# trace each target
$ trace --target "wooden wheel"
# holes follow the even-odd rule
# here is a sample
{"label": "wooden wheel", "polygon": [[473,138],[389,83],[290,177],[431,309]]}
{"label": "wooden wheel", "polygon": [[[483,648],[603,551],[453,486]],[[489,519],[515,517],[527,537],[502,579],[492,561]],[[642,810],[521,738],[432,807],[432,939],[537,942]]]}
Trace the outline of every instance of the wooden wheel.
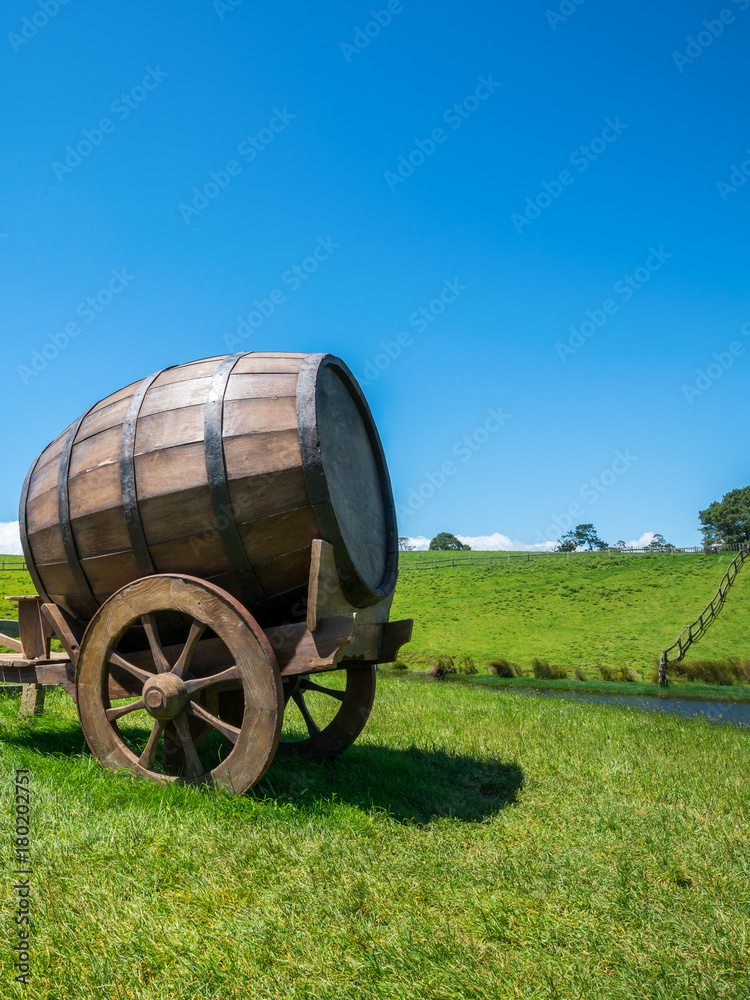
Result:
{"label": "wooden wheel", "polygon": [[[200,579],[170,574],[145,577],[123,588],[106,601],[89,624],[81,646],[77,680],[78,711],[85,738],[92,752],[106,768],[126,769],[160,783],[179,779],[191,783],[217,785],[240,795],[260,779],[273,759],[278,743],[283,715],[282,685],[275,656],[262,630],[243,606],[218,587]],[[223,701],[231,707],[231,720],[220,710]]]}
{"label": "wooden wheel", "polygon": [[280,748],[293,753],[303,754],[316,759],[331,759],[347,749],[361,733],[369,717],[375,695],[376,673],[374,666],[353,666],[332,672],[300,675],[284,679],[285,716]]}

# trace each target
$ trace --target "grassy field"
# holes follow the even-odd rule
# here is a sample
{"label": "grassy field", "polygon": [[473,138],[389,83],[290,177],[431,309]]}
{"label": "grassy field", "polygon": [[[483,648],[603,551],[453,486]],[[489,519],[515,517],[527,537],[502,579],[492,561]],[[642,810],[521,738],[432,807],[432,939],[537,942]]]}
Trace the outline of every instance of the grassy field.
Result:
{"label": "grassy field", "polygon": [[[231,998],[345,1000],[575,1000],[750,1000],[749,785],[746,765],[750,733],[737,728],[600,706],[521,697],[502,685],[416,683],[395,671],[381,673],[373,715],[358,743],[333,764],[278,757],[258,788],[242,797],[143,783],[104,771],[86,750],[73,703],[61,690],[49,692],[44,716],[20,721],[18,695],[0,691],[0,807],[4,820],[0,996],[47,1000]],[[393,613],[417,618],[415,651],[527,658],[536,654],[567,663],[640,658],[643,666],[708,600],[725,566],[720,557],[598,557],[402,573]],[[18,766],[31,769],[32,985],[14,984],[13,779]],[[743,655],[749,578],[740,574],[736,590],[707,639],[723,654]],[[5,594],[32,591],[27,575],[1,574]]]}
{"label": "grassy field", "polygon": [[[17,604],[3,599],[7,596],[14,596],[37,593],[28,572],[5,570],[0,572],[0,619],[17,619]],[[0,560],[7,562],[18,560],[18,557],[8,556],[0,556]]]}
{"label": "grassy field", "polygon": [[258,790],[240,798],[177,787],[164,789],[105,772],[86,753],[72,703],[60,690],[50,695],[44,717],[20,723],[17,697],[0,696],[0,796],[6,834],[3,863],[10,861],[13,769],[27,766],[32,774],[32,986],[13,983],[13,875],[3,877],[2,996],[86,1000],[217,998],[319,998],[325,1000],[408,1000],[471,998],[654,1000],[748,1000],[750,795],[747,773],[748,733],[737,729],[600,707],[528,699],[507,692],[383,677],[370,722],[359,742],[334,765],[277,759]]}
{"label": "grassy field", "polygon": [[[681,630],[701,612],[714,593],[732,555],[617,555],[589,554],[534,556],[527,562],[516,554],[506,563],[507,554],[493,552],[493,564],[484,561],[490,553],[475,553],[478,565],[401,571],[391,617],[415,618],[414,637],[401,656],[410,666],[423,667],[432,655],[472,655],[481,671],[486,660],[503,657],[527,669],[532,656],[546,659],[571,671],[577,667],[588,681],[601,681],[598,665],[632,668],[642,681],[649,681],[661,649],[672,644]],[[750,568],[745,567],[739,574],[721,614],[703,638],[689,652],[685,660],[735,657],[750,661]],[[0,596],[35,592],[27,572],[0,572]],[[402,556],[402,567],[433,562],[435,553],[408,553]],[[16,606],[11,602],[0,602],[0,618],[16,618]]]}
{"label": "grassy field", "polygon": [[[404,649],[404,660],[416,665],[430,655],[471,653],[480,667],[486,660],[502,657],[527,666],[533,656],[570,668],[579,667],[587,677],[599,677],[596,665],[631,667],[646,680],[660,653],[701,612],[714,593],[732,555],[633,555],[575,554],[569,559],[561,555],[506,562],[496,553],[497,563],[413,571],[405,570],[400,575],[392,616],[415,618],[413,642]],[[746,626],[750,609],[750,569],[743,567],[718,619],[689,653],[687,659],[737,657],[750,660],[750,632]],[[431,561],[435,553],[405,553],[401,565]]]}

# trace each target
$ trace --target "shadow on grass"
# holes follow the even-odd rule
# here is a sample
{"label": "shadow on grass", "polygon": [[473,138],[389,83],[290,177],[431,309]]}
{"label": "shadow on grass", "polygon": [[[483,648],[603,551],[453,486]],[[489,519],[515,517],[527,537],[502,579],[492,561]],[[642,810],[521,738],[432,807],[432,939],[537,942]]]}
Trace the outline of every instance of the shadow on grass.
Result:
{"label": "shadow on grass", "polygon": [[51,728],[48,721],[33,718],[16,723],[9,732],[6,726],[0,727],[0,743],[43,755],[68,756],[78,756],[87,749],[81,727],[75,723],[56,721]]}
{"label": "shadow on grass", "polygon": [[400,823],[423,825],[440,818],[451,818],[466,822],[478,822],[514,803],[523,785],[523,772],[517,764],[413,747],[401,749],[363,744],[355,745],[334,761],[320,762],[292,756],[282,751],[278,753],[269,771],[253,794],[270,794],[279,801],[306,806],[336,801],[368,811],[372,809],[386,813]]}
{"label": "shadow on grass", "polygon": [[[263,780],[248,795],[256,799],[269,799],[304,810],[323,811],[345,805],[367,812],[374,810],[388,814],[392,819],[405,824],[425,825],[436,819],[449,818],[466,822],[478,822],[513,804],[523,785],[523,772],[517,764],[413,747],[398,749],[362,743],[355,745],[334,761],[313,761],[280,750]],[[43,717],[0,727],[0,743],[42,756],[73,757],[89,754],[80,727],[72,721]]]}

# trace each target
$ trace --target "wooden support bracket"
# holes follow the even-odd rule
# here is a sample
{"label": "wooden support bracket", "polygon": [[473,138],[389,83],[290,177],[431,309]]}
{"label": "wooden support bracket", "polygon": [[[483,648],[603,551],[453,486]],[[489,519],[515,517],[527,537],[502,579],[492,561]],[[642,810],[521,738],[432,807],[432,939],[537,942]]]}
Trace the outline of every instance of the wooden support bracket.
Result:
{"label": "wooden support bracket", "polygon": [[41,610],[50,627],[54,632],[64,648],[74,667],[77,666],[80,647],[84,632],[83,626],[62,609],[53,604],[42,604]]}
{"label": "wooden support bracket", "polygon": [[356,613],[359,624],[383,623],[388,621],[392,599],[392,595],[376,604],[363,608],[356,607],[347,600],[340,585],[333,546],[320,538],[312,541],[311,554],[311,563],[308,588],[307,627],[312,632],[316,631],[321,620],[340,615]]}
{"label": "wooden support bracket", "polygon": [[20,641],[3,633],[0,633],[0,645],[22,654],[23,652],[23,648]]}
{"label": "wooden support bracket", "polygon": [[266,635],[274,649],[282,676],[286,676],[335,669],[341,651],[349,645],[358,631],[358,616],[352,613],[332,617],[322,620],[316,632],[311,632],[305,622],[272,628],[265,630]]}
{"label": "wooden support bracket", "polygon": [[[50,642],[53,632],[52,627],[42,613],[42,598],[37,595],[8,596],[5,599],[17,603],[20,640],[20,650],[26,659],[48,659],[50,654]],[[14,644],[8,648],[17,648]]]}
{"label": "wooden support bracket", "polygon": [[[20,642],[7,642],[8,637],[1,637],[0,642],[12,649],[18,650],[27,661],[50,660],[50,645],[53,629],[41,612],[42,600],[38,595],[7,596],[6,600],[17,602]],[[25,716],[42,714],[44,703],[44,689],[41,683],[23,683],[20,715]]]}
{"label": "wooden support bracket", "polygon": [[347,615],[356,615],[356,629],[349,643],[338,651],[330,668],[352,660],[368,663],[382,663],[395,661],[399,648],[410,640],[413,626],[413,620],[388,622],[393,596],[369,607],[359,608],[352,605],[345,596],[340,585],[333,546],[319,538],[312,542],[312,554],[308,589],[307,628],[313,634],[324,627],[331,618]]}

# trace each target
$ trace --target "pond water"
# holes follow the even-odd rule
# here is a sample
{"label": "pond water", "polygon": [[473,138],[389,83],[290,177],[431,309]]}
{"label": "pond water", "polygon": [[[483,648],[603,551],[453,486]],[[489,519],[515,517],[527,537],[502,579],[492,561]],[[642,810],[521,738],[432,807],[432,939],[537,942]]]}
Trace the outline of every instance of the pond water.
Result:
{"label": "pond water", "polygon": [[597,704],[607,704],[615,707],[635,709],[674,715],[684,718],[700,718],[711,722],[750,727],[750,703],[739,703],[632,695],[613,695],[571,691],[550,690],[516,687],[510,689],[506,687],[501,690],[527,696],[564,699]]}

